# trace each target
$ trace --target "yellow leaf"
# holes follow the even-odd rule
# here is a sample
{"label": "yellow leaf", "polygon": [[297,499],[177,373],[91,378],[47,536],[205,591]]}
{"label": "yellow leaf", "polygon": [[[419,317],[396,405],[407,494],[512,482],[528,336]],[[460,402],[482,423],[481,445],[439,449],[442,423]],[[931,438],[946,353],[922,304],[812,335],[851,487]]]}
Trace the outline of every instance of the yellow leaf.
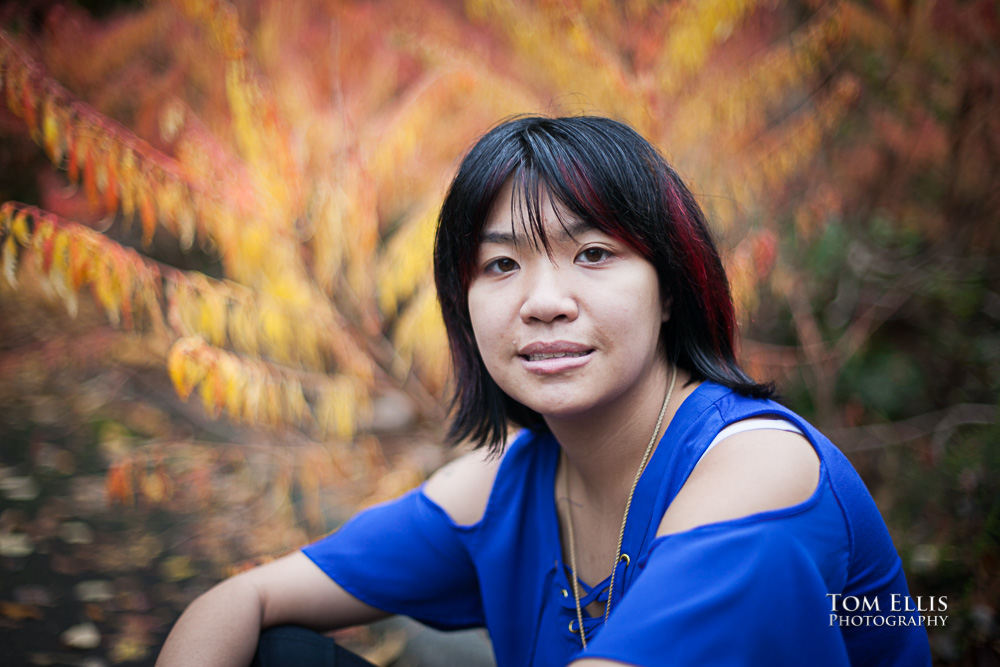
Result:
{"label": "yellow leaf", "polygon": [[102,261],[98,266],[95,273],[92,288],[99,302],[103,306],[110,323],[117,328],[121,322],[121,295],[117,279],[110,265]]}
{"label": "yellow leaf", "polygon": [[161,474],[155,473],[147,475],[143,478],[141,485],[141,489],[144,496],[149,502],[155,505],[161,504],[167,497],[167,485],[166,481]]}
{"label": "yellow leaf", "polygon": [[276,308],[265,306],[260,313],[262,333],[267,352],[271,356],[279,360],[287,359],[290,343],[290,322]]}
{"label": "yellow leaf", "polygon": [[138,175],[136,167],[134,151],[126,145],[122,147],[122,151],[119,168],[120,174],[120,205],[126,228],[130,228],[135,212],[135,202],[134,191],[136,187]]}
{"label": "yellow leaf", "polygon": [[297,379],[293,378],[286,378],[283,383],[284,393],[284,403],[287,417],[289,422],[293,424],[299,424],[304,416],[309,414],[303,391],[301,385]]}
{"label": "yellow leaf", "polygon": [[166,581],[174,583],[189,579],[197,574],[197,572],[189,556],[171,556],[164,559],[161,565],[161,570]]}
{"label": "yellow leaf", "polygon": [[244,410],[243,404],[245,400],[246,374],[245,376],[243,365],[237,362],[227,355],[222,365],[223,369],[224,393],[225,398],[224,402],[226,414],[232,419],[238,421],[242,418]]}
{"label": "yellow leaf", "polygon": [[168,354],[167,364],[168,374],[174,386],[176,394],[183,400],[187,399],[192,388],[187,385],[185,368],[186,358],[186,354],[179,340],[171,348]]}
{"label": "yellow leaf", "polygon": [[332,436],[342,439],[349,439],[354,433],[355,429],[356,415],[359,410],[359,397],[353,379],[341,375],[333,378],[320,390],[316,415],[320,430],[326,436]]}
{"label": "yellow leaf", "polygon": [[15,216],[11,223],[10,230],[14,238],[23,246],[27,246],[30,241],[30,233],[28,225],[28,214],[20,210]]}
{"label": "yellow leaf", "polygon": [[229,312],[229,317],[227,318],[228,336],[234,348],[245,354],[254,355],[258,354],[257,327],[257,318],[254,305],[248,300],[231,305]]}
{"label": "yellow leaf", "polygon": [[279,426],[282,422],[281,407],[281,398],[277,390],[276,384],[272,378],[268,376],[263,383],[263,390],[265,401],[262,407],[264,412],[263,416],[264,422],[270,426],[275,427]]}
{"label": "yellow leaf", "polygon": [[204,371],[199,388],[200,397],[206,412],[214,418],[218,418],[220,414],[224,399],[224,385],[219,370],[219,364],[216,359],[204,365]]}
{"label": "yellow leaf", "polygon": [[194,358],[193,351],[197,349],[203,344],[198,338],[192,337],[178,339],[171,348],[168,354],[168,370],[178,396],[183,400],[187,400],[196,384],[204,377],[204,367]]}
{"label": "yellow leaf", "polygon": [[225,343],[227,320],[227,299],[220,289],[206,280],[201,280],[198,285],[197,300],[199,314],[197,330],[205,335],[210,343],[215,346],[221,346]]}
{"label": "yellow leaf", "polygon": [[50,267],[50,274],[57,270],[61,275],[65,276],[69,274],[68,258],[68,251],[70,238],[68,234],[61,230],[57,230],[53,244],[52,259]]}

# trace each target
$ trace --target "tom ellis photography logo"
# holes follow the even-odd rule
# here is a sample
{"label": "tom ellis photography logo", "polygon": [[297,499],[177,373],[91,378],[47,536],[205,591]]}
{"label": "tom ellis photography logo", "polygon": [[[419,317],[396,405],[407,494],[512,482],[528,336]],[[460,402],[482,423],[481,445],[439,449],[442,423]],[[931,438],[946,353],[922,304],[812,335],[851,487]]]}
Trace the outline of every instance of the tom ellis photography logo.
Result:
{"label": "tom ellis photography logo", "polygon": [[826,594],[830,602],[829,626],[945,626],[948,616],[941,613],[948,610],[947,596],[919,596],[915,597],[893,594],[887,598],[833,594]]}

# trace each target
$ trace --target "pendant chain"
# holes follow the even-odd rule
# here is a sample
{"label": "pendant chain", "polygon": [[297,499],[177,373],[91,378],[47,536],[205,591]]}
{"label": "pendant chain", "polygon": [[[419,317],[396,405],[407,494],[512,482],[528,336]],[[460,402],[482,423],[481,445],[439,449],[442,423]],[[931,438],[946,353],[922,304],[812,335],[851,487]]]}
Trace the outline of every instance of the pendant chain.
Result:
{"label": "pendant chain", "polygon": [[[612,567],[604,620],[606,624],[610,612],[617,566],[621,558],[621,552],[626,524],[633,496],[642,473],[649,459],[663,421],[667,407],[673,392],[677,375],[677,367],[674,366],[669,388],[664,400],[654,429],[632,484],[627,500],[618,538],[616,552]],[[574,534],[572,518],[572,503],[570,499],[568,467],[568,462],[564,460],[564,482],[567,504],[567,510],[566,514],[570,556],[570,565],[572,572],[572,584],[579,632],[583,648],[586,649],[587,644],[583,627],[583,618],[577,573]]]}

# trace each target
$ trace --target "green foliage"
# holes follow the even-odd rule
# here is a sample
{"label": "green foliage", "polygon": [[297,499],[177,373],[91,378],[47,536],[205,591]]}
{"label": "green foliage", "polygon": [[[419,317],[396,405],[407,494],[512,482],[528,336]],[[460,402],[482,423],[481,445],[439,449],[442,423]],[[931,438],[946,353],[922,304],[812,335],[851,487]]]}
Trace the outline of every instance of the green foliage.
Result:
{"label": "green foliage", "polygon": [[965,428],[934,446],[902,449],[895,453],[895,481],[887,519],[895,527],[894,538],[908,572],[912,595],[947,596],[949,625],[944,628],[930,630],[932,643],[942,659],[959,662],[960,658],[984,660],[1000,637],[992,606],[1000,596],[1000,587],[995,574],[1000,565],[1000,428],[994,424],[986,427]]}

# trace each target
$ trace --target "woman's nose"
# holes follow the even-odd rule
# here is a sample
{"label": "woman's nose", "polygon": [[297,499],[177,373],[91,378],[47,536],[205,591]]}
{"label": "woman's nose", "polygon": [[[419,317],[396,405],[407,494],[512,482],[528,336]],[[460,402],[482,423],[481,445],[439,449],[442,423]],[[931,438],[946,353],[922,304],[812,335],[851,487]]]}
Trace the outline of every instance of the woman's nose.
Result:
{"label": "woman's nose", "polygon": [[542,259],[524,273],[524,291],[520,312],[523,321],[527,323],[533,321],[552,322],[562,318],[572,322],[579,313],[579,305],[572,286],[570,272],[550,260]]}

